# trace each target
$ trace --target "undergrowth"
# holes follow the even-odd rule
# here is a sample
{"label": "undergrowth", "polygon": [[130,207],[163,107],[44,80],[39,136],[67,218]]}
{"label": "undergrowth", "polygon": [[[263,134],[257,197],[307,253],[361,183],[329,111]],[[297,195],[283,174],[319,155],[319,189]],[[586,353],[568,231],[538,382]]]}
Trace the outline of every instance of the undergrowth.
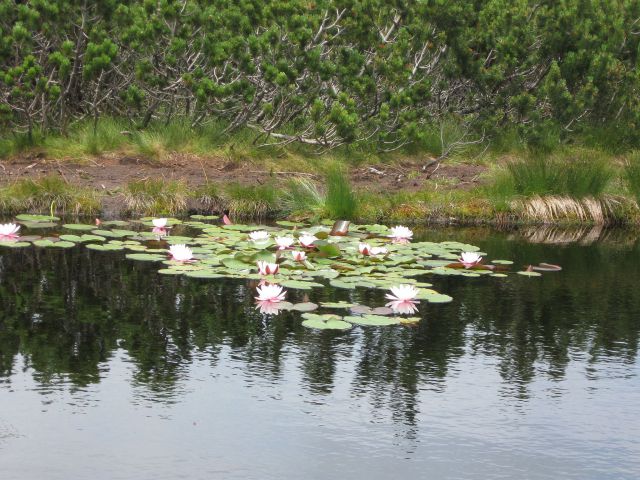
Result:
{"label": "undergrowth", "polygon": [[69,184],[62,177],[51,175],[35,179],[29,178],[20,179],[0,189],[0,211],[10,213],[21,213],[25,212],[42,213],[56,212],[63,214],[95,214],[101,210],[101,194],[95,190]]}

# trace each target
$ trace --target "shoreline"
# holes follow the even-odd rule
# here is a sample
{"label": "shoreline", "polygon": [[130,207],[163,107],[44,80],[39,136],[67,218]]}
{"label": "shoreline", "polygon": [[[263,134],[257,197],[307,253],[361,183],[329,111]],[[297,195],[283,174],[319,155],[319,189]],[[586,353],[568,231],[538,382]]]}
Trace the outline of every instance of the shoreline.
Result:
{"label": "shoreline", "polygon": [[[349,166],[336,162],[345,172],[342,188],[348,190],[346,198],[337,196],[338,212],[327,207],[327,181],[316,158],[231,158],[218,155],[198,155],[174,152],[158,163],[143,157],[114,152],[77,159],[51,159],[43,152],[34,151],[0,161],[0,215],[6,217],[20,213],[54,213],[62,215],[114,218],[150,215],[185,216],[191,214],[210,214],[228,211],[238,219],[255,221],[348,218],[361,223],[399,223],[411,225],[505,226],[621,226],[634,229],[640,227],[640,208],[629,194],[606,193],[596,197],[573,198],[567,195],[534,195],[529,197],[493,198],[486,191],[498,178],[495,163],[456,158],[440,161],[435,165],[421,156],[378,159]],[[341,203],[353,203],[349,216],[340,211]]]}

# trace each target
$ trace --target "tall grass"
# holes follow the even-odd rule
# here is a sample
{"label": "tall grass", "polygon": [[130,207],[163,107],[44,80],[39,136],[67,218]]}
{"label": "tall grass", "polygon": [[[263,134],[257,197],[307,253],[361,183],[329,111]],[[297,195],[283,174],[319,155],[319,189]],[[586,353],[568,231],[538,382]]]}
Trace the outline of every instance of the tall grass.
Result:
{"label": "tall grass", "polygon": [[522,160],[508,162],[505,174],[498,174],[492,187],[490,196],[501,196],[505,198],[511,196],[517,195],[526,197],[552,195],[567,195],[575,198],[598,197],[603,194],[614,175],[614,171],[604,156],[588,151],[584,151],[570,156],[565,155],[543,156],[530,156]]}
{"label": "tall grass", "polygon": [[628,157],[627,162],[624,168],[624,175],[626,182],[628,191],[635,197],[636,201],[640,204],[640,151],[633,151]]}
{"label": "tall grass", "polygon": [[244,185],[237,183],[232,183],[227,185],[224,189],[223,197],[231,216],[239,218],[250,218],[261,219],[274,216],[283,209],[280,200],[281,193],[278,188],[272,183],[267,183],[263,185]]}
{"label": "tall grass", "polygon": [[0,189],[0,210],[4,212],[21,213],[48,213],[52,210],[64,214],[94,214],[100,211],[101,207],[100,199],[101,195],[96,190],[69,184],[56,174],[35,179],[24,178],[17,181]]}
{"label": "tall grass", "polygon": [[316,216],[320,214],[326,200],[314,182],[306,178],[294,178],[287,183],[282,199],[285,210],[297,215],[304,215],[310,217]]}
{"label": "tall grass", "polygon": [[326,184],[325,207],[328,218],[349,220],[353,219],[357,213],[358,203],[356,195],[352,188],[346,175],[342,168],[336,164],[332,164],[327,169],[325,178]]}
{"label": "tall grass", "polygon": [[133,213],[151,215],[184,213],[187,207],[188,191],[187,185],[183,181],[167,180],[159,178],[132,181],[127,184],[123,193],[125,203],[129,212]]}

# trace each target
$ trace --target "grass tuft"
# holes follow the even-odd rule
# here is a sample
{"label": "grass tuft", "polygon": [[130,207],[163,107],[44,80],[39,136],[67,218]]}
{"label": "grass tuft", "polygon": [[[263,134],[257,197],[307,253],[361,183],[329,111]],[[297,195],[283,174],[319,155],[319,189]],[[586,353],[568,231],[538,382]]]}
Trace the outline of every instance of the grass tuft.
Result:
{"label": "grass tuft", "polygon": [[172,215],[182,213],[186,210],[188,195],[188,187],[184,182],[180,181],[160,179],[149,179],[132,181],[127,184],[124,191],[124,199],[128,212],[149,215],[156,215],[163,214]]}
{"label": "grass tuft", "polygon": [[640,204],[640,151],[633,151],[628,157],[627,162],[624,168],[624,175],[626,182],[628,191],[634,196],[637,203]]}
{"label": "grass tuft", "polygon": [[79,215],[84,214],[90,215],[98,213],[101,209],[100,194],[92,189],[80,187],[68,183],[56,174],[36,179],[24,178],[0,189],[0,210],[4,212],[19,213],[48,213],[52,210],[59,213]]}
{"label": "grass tuft", "polygon": [[327,216],[334,219],[350,220],[354,219],[357,213],[358,203],[356,196],[343,169],[338,164],[333,164],[327,169],[326,176],[326,185],[325,208]]}
{"label": "grass tuft", "polygon": [[278,213],[282,211],[282,205],[279,200],[280,192],[274,184],[270,183],[254,186],[243,185],[238,183],[230,183],[224,189],[223,197],[232,218],[244,218],[261,219],[274,217]]}

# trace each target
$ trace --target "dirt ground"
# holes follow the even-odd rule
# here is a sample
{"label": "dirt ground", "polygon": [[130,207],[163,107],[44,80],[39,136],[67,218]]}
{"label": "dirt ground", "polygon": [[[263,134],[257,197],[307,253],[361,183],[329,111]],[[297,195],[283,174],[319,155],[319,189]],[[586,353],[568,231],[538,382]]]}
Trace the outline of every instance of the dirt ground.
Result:
{"label": "dirt ground", "polygon": [[[79,163],[52,160],[38,155],[24,156],[0,162],[0,184],[7,184],[21,178],[58,174],[71,184],[107,190],[111,191],[133,180],[161,177],[170,180],[182,180],[194,187],[207,182],[225,183],[236,182],[247,185],[264,184],[272,174],[279,180],[287,180],[296,176],[304,177],[321,181],[321,177],[309,173],[288,171],[267,171],[250,161],[238,161],[232,162],[220,157],[197,157],[189,155],[174,154],[160,164],[140,158],[118,155],[104,155]],[[437,183],[439,188],[452,188],[469,189],[479,184],[486,167],[481,165],[426,161],[407,160],[390,165],[360,166],[351,170],[350,179],[356,189],[364,189],[375,192],[396,192],[402,190],[415,191]]]}

